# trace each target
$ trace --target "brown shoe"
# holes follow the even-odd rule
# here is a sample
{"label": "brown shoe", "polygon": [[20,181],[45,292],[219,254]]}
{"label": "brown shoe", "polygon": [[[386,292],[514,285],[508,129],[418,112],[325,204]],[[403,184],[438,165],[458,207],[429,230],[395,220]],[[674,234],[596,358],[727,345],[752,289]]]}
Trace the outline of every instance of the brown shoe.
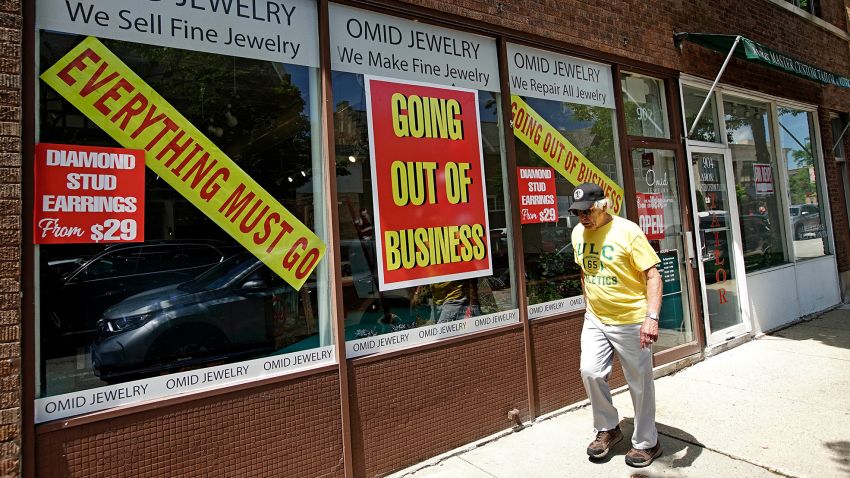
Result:
{"label": "brown shoe", "polygon": [[660,447],[660,443],[657,442],[655,446],[649,449],[639,449],[633,448],[626,454],[625,459],[626,464],[633,467],[639,467],[637,468],[645,467],[651,464],[654,460],[656,458],[662,454],[662,448]]}
{"label": "brown shoe", "polygon": [[603,431],[598,432],[596,438],[587,448],[587,452],[588,456],[594,459],[599,459],[604,457],[608,454],[611,447],[612,447],[622,440],[623,436],[619,426],[618,426],[611,430]]}

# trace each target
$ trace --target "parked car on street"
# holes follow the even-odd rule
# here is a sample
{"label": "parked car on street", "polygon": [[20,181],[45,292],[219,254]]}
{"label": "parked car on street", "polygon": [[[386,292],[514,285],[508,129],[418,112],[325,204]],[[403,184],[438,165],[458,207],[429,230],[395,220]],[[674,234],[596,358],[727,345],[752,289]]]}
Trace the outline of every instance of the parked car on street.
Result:
{"label": "parked car on street", "polygon": [[[701,255],[707,279],[713,281],[718,267],[728,269],[730,266],[728,262],[730,251],[728,242],[731,232],[727,211],[718,210],[698,212],[700,241],[702,245]],[[745,267],[766,267],[782,261],[782,253],[775,243],[778,238],[774,235],[766,217],[755,215],[755,216],[739,216],[740,227],[743,238],[743,255]]]}
{"label": "parked car on street", "polygon": [[801,204],[799,205],[793,205],[789,207],[789,211],[791,222],[791,226],[794,236],[794,240],[799,240],[822,237],[823,233],[823,227],[820,217],[820,211],[817,204]]}
{"label": "parked car on street", "polygon": [[125,243],[100,246],[100,251],[94,255],[81,254],[70,257],[60,257],[47,261],[46,267],[42,267],[41,288],[41,337],[45,346],[42,352],[48,359],[72,354],[76,348],[89,345],[94,336],[97,321],[107,308],[130,296],[146,290],[190,280],[223,260],[228,255],[226,243],[199,240],[175,241],[167,240],[141,243]]}
{"label": "parked car on street", "polygon": [[[127,298],[106,310],[98,324],[97,339],[92,348],[93,368],[99,377],[107,382],[139,377],[243,357],[260,356],[311,335],[311,325],[300,314],[303,308],[298,306],[299,300],[315,300],[315,283],[303,285],[302,291],[296,291],[252,254],[244,252],[231,257],[191,281],[149,290]],[[310,310],[317,310],[314,303]]]}

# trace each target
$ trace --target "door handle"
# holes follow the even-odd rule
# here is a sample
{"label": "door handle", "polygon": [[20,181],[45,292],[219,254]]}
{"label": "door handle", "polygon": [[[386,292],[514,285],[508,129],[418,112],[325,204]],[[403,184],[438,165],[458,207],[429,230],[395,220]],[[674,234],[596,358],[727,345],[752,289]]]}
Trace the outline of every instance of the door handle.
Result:
{"label": "door handle", "polygon": [[693,235],[693,231],[685,231],[685,252],[686,258],[688,262],[691,267],[697,266],[693,260],[694,256]]}

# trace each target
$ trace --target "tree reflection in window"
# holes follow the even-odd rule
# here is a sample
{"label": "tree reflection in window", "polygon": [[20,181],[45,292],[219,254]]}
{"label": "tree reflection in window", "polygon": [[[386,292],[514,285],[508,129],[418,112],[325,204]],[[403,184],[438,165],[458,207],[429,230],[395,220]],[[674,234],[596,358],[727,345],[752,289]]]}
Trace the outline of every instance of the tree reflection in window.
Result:
{"label": "tree reflection in window", "polygon": [[[572,230],[578,223],[578,218],[570,215],[569,210],[575,185],[562,176],[556,175],[556,192],[558,199],[558,221],[553,223],[523,224],[522,232],[528,301],[530,305],[582,295],[580,269],[574,261],[571,239]],[[523,100],[565,137],[577,149],[613,181],[619,183],[615,143],[614,110],[606,108],[543,100],[528,97]],[[547,163],[517,138],[516,142],[517,164],[521,166],[550,167]]]}

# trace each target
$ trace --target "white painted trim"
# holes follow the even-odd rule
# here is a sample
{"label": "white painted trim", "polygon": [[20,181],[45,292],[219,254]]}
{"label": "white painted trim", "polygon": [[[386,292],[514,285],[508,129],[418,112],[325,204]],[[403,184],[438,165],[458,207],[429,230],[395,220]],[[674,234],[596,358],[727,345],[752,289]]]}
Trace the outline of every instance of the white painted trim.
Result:
{"label": "white painted trim", "polygon": [[763,274],[772,272],[783,269],[788,268],[794,267],[794,262],[788,262],[782,264],[765,269],[754,271],[746,274],[747,277],[757,276]]}
{"label": "white painted trim", "polygon": [[[810,132],[810,142],[812,150],[816,156],[814,159],[818,166],[817,171],[818,201],[822,203],[824,208],[822,220],[826,229],[827,247],[827,251],[826,256],[833,256],[837,254],[834,236],[834,225],[832,220],[831,203],[829,193],[829,182],[826,176],[824,150],[825,145],[822,143],[821,128],[822,126],[816,113],[812,119],[811,117],[810,126],[814,130]],[[831,123],[823,126],[831,129]]]}
{"label": "white painted trim", "polygon": [[472,317],[467,319],[435,324],[417,328],[405,329],[390,333],[346,341],[346,357],[350,359],[378,353],[410,348],[476,332],[519,323],[519,309],[510,309],[505,311]]}
{"label": "white painted trim", "polygon": [[795,6],[784,0],[766,0],[769,2],[785,10],[814,23],[818,27],[829,33],[834,35],[845,41],[850,42],[850,34],[836,26],[821,19]]}
{"label": "white painted trim", "polygon": [[38,423],[124,406],[196,392],[221,388],[310,369],[337,363],[334,346],[316,348],[280,355],[271,355],[256,359],[149,378],[39,398],[35,400],[34,421]]}
{"label": "white painted trim", "polygon": [[[721,91],[735,96],[757,101],[772,102],[780,103],[783,106],[810,112],[817,112],[819,106],[815,105],[799,102],[785,98],[769,95],[739,87],[727,84],[721,82],[716,86],[715,91]],[[711,80],[683,73],[680,76],[680,82],[692,87],[707,89],[711,86]]]}
{"label": "white painted trim", "polygon": [[[788,169],[787,158],[783,155],[778,106],[775,101],[770,103],[770,129],[771,141],[773,144],[773,155],[776,162],[777,173],[776,177],[778,192],[777,197],[780,210],[780,220],[784,235],[783,247],[784,251],[784,260],[794,263],[795,258],[795,253],[793,244],[794,240],[793,233],[791,229],[790,218],[788,211],[791,204],[790,193],[790,183],[788,173]],[[806,111],[807,115],[812,112]]]}

